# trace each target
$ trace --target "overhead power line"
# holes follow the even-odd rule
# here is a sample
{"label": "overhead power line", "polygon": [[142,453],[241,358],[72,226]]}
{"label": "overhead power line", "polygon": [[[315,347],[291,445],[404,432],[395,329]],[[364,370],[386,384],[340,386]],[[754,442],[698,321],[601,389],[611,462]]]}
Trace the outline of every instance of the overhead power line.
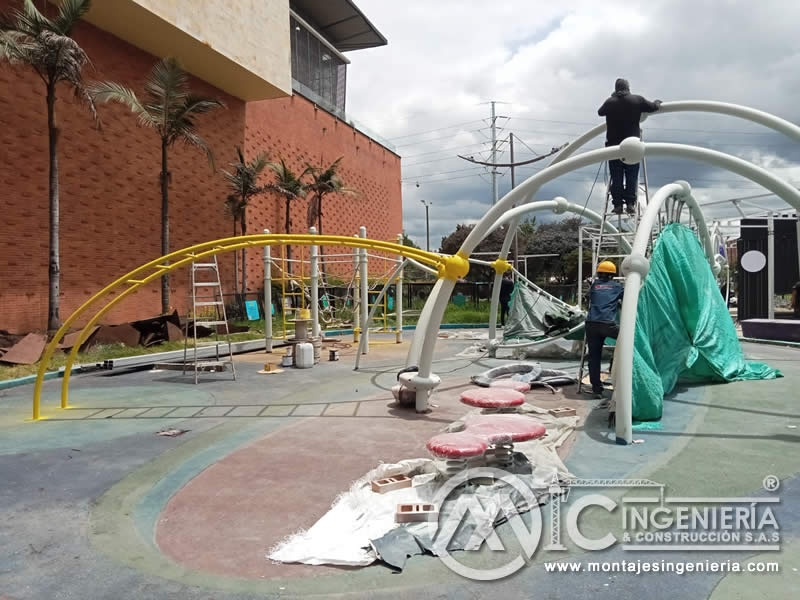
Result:
{"label": "overhead power line", "polygon": [[393,141],[406,138],[429,133],[437,132],[458,127],[475,123],[479,123],[483,122],[483,119],[475,119],[475,120],[464,122],[433,129],[421,131],[415,133],[407,134],[400,136],[389,138],[390,141]]}
{"label": "overhead power line", "polygon": [[480,170],[480,167],[468,167],[470,168],[459,169],[419,175],[405,177],[400,181],[407,182],[412,182],[422,178],[431,177],[439,175],[446,174],[469,171]]}
{"label": "overhead power line", "polygon": [[[398,148],[411,146],[418,145],[428,144],[433,142],[451,139],[453,139],[459,134],[449,134],[444,136],[411,142],[400,144],[396,146]],[[482,132],[482,129],[473,129],[475,130],[462,131],[458,133],[475,133]]]}
{"label": "overhead power line", "polygon": [[460,146],[454,146],[428,152],[421,153],[413,155],[405,155],[400,158],[412,158],[429,155],[436,154],[440,154],[452,150],[457,150],[479,146],[483,146],[487,142],[478,142],[474,143]]}

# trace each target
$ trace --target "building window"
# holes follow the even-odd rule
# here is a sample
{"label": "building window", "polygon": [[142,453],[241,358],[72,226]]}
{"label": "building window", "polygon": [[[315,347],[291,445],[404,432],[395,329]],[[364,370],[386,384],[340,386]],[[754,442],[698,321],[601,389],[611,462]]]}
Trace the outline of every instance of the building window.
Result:
{"label": "building window", "polygon": [[309,98],[315,101],[321,100],[320,104],[325,108],[334,112],[344,113],[345,109],[346,74],[346,64],[302,24],[293,17],[290,17],[291,27],[292,78],[303,86],[298,91],[302,94],[309,90],[318,98]]}

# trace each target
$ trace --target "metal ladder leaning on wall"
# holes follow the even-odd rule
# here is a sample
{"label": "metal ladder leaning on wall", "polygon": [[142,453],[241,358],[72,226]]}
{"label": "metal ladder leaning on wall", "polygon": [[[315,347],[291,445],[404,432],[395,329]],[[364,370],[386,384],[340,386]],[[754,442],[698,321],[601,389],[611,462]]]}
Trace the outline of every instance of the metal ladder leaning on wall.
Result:
{"label": "metal ladder leaning on wall", "polygon": [[[225,370],[226,366],[230,365],[234,381],[236,376],[229,329],[222,291],[217,256],[212,256],[213,262],[201,263],[193,262],[191,266],[191,292],[193,325],[192,329],[193,347],[193,358],[192,362],[187,362],[189,335],[189,322],[187,318],[184,335],[184,350],[183,373],[186,373],[187,366],[192,365],[194,372],[194,383],[198,384],[198,372],[203,371],[218,371]],[[197,351],[198,346],[197,333],[197,325],[212,328],[215,333],[216,360],[198,360]],[[223,326],[228,347],[228,360],[223,360],[220,355],[220,342],[218,326]],[[198,312],[198,308],[212,307],[213,316],[204,318],[205,309]],[[211,278],[198,280],[198,273],[208,274]],[[208,290],[205,294],[197,295],[200,289]]]}
{"label": "metal ladder leaning on wall", "polygon": [[[635,215],[617,215],[610,210],[613,206],[611,199],[611,184],[610,177],[606,189],[604,209],[596,243],[593,239],[592,266],[592,279],[594,279],[598,264],[605,260],[610,260],[616,264],[627,255],[622,252],[621,238],[625,239],[632,245],[644,209],[649,202],[649,194],[646,164],[646,160],[642,158],[643,185],[637,184],[637,189],[644,194],[644,207],[637,197]],[[577,392],[582,394],[587,348],[586,334],[584,329],[584,337],[581,349],[581,357],[578,377]],[[605,232],[606,224],[609,219],[616,220],[617,235]],[[612,355],[609,371],[613,365],[613,353]],[[617,279],[624,279],[619,271]]]}

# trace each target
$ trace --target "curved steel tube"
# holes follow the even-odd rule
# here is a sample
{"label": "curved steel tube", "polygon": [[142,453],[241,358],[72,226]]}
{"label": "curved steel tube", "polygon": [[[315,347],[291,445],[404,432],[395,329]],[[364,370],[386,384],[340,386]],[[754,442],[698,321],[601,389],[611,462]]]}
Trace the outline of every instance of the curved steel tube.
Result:
{"label": "curved steel tube", "polygon": [[[790,122],[768,113],[744,106],[722,102],[690,100],[686,101],[664,102],[656,113],[643,114],[642,123],[649,116],[679,112],[701,112],[728,115],[760,124],[786,135],[796,141],[800,141],[800,127]],[[607,124],[601,123],[586,132],[570,143],[556,155],[550,164],[556,164],[566,159],[587,143],[604,132]]]}
{"label": "curved steel tube", "polygon": [[[507,223],[511,224],[498,258],[505,260],[509,250],[514,230],[525,213],[541,210],[552,210],[558,214],[569,212],[582,216],[595,223],[602,224],[603,220],[602,216],[590,209],[568,202],[562,203],[558,199],[550,201],[539,201],[529,202],[508,211],[499,218],[490,231],[498,228]],[[489,319],[489,340],[496,340],[496,328],[497,314],[499,307],[499,294],[502,275],[496,273],[493,282]],[[618,233],[617,229],[610,221],[606,221],[606,230],[611,233]],[[631,248],[627,240],[620,238],[620,242],[626,252],[630,252]]]}
{"label": "curved steel tube", "polygon": [[[721,152],[693,146],[667,143],[646,143],[632,137],[619,145],[591,151],[565,159],[540,171],[512,190],[490,209],[472,230],[462,245],[462,252],[468,256],[491,229],[493,224],[514,204],[527,196],[531,196],[544,184],[570,171],[611,159],[622,158],[628,162],[640,161],[645,153],[649,156],[665,156],[694,159],[730,170],[763,186],[781,198],[796,209],[800,211],[800,192],[788,183],[765,170],[741,159]],[[418,361],[420,372],[428,383],[433,383],[430,371],[437,331],[454,282],[440,280],[427,301],[422,315],[426,317],[418,333],[423,339]],[[627,404],[627,424],[617,415],[617,439],[626,443],[631,441],[630,405],[631,400],[629,395],[617,402],[618,411],[621,404]],[[651,200],[645,212],[657,214],[660,203]],[[631,362],[626,365],[620,365],[620,371],[632,368],[632,353]],[[629,325],[630,344],[632,350],[633,328]],[[410,354],[409,359],[414,360],[414,355]]]}
{"label": "curved steel tube", "polygon": [[138,289],[163,275],[200,259],[243,248],[276,245],[312,245],[319,244],[360,248],[370,248],[412,258],[437,267],[444,263],[444,256],[391,242],[344,236],[296,234],[255,234],[211,241],[185,248],[155,259],[120,277],[102,289],[86,301],[64,322],[46,348],[41,359],[34,388],[33,403],[33,420],[40,419],[40,401],[43,382],[51,358],[58,344],[73,324],[99,300],[116,288],[125,285],[130,286],[112,299],[91,318],[81,331],[67,359],[62,382],[61,407],[68,408],[68,391],[71,369],[80,347],[88,336],[91,329],[111,308]]}

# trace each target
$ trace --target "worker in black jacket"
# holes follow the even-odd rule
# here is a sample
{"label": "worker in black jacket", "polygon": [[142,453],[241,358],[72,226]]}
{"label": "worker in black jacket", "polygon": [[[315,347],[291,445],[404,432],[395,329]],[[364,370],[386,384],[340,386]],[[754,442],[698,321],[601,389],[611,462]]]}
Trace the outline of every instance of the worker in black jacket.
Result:
{"label": "worker in black jacket", "polygon": [[616,273],[616,265],[610,261],[602,261],[597,268],[597,277],[590,287],[589,294],[589,308],[585,323],[587,349],[590,379],[592,391],[596,398],[602,398],[603,386],[600,376],[602,354],[605,338],[617,339],[619,331],[619,327],[617,323],[617,314],[624,290],[623,286],[612,278]]}
{"label": "worker in black jacket", "polygon": [[514,285],[510,270],[503,275],[503,277],[501,281],[499,299],[501,316],[501,325],[504,327],[509,310],[511,298],[514,289]]}
{"label": "worker in black jacket", "polygon": [[[605,146],[619,145],[627,137],[641,137],[640,122],[642,113],[656,112],[662,104],[660,100],[650,102],[641,96],[630,93],[628,80],[616,79],[614,93],[605,101],[598,111],[598,115],[606,117],[607,130]],[[618,159],[608,161],[611,180],[610,188],[614,214],[622,214],[624,202],[629,215],[635,214],[637,195],[639,164],[625,164]]]}

